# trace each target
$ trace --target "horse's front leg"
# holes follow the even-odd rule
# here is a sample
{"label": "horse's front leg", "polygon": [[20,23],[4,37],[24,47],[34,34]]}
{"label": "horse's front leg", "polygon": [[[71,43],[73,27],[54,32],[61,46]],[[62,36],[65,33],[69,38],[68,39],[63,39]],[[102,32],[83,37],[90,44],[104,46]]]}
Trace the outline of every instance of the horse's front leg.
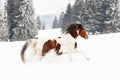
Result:
{"label": "horse's front leg", "polygon": [[61,52],[60,51],[61,45],[58,43],[55,49],[55,50],[57,54],[57,55],[61,55],[63,53]]}

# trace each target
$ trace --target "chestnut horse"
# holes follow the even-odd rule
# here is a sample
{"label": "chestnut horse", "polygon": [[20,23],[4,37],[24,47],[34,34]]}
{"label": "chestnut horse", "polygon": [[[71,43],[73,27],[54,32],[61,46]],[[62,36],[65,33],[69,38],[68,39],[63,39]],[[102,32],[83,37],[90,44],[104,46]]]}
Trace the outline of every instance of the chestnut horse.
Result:
{"label": "chestnut horse", "polygon": [[[77,44],[76,40],[78,36],[80,36],[85,39],[88,39],[88,36],[85,29],[84,29],[83,25],[76,23],[70,23],[69,25],[60,36],[55,39],[48,39],[41,41],[43,39],[32,39],[27,41],[23,47],[21,53],[21,57],[24,63],[25,61],[25,55],[23,55],[27,52],[25,52],[28,47],[30,48],[32,52],[30,53],[34,54],[33,53],[38,55],[39,58],[43,58],[41,57],[45,56],[46,53],[51,50],[54,49],[57,55],[62,55],[60,54],[66,53],[70,54],[71,53],[76,52]],[[86,56],[85,57],[88,59]]]}

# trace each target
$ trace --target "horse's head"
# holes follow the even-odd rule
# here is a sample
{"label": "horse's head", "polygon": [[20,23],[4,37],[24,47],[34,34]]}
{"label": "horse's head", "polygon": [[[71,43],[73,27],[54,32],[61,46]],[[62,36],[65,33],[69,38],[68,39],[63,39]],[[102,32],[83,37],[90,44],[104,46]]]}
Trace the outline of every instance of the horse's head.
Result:
{"label": "horse's head", "polygon": [[82,38],[87,39],[88,39],[88,36],[85,29],[84,29],[82,24],[75,23],[71,23],[65,30],[65,32],[70,33],[73,38],[76,38],[80,35]]}

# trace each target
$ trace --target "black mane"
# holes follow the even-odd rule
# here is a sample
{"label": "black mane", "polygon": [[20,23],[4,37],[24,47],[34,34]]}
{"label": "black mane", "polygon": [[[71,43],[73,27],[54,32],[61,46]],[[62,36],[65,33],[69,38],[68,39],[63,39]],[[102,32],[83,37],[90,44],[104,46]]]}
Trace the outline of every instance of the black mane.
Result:
{"label": "black mane", "polygon": [[78,28],[83,30],[84,29],[82,24],[74,23],[73,23],[69,24],[69,25],[65,30],[66,33],[70,33],[71,32],[75,29]]}

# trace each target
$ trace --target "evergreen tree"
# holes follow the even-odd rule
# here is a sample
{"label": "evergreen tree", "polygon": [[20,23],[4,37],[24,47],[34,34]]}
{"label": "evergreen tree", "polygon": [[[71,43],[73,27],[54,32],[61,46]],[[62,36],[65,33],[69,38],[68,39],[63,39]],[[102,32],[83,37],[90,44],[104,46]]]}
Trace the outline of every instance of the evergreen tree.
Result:
{"label": "evergreen tree", "polygon": [[[97,6],[95,18],[97,22],[97,23],[94,24],[99,27],[96,28],[96,30],[102,34],[103,33],[107,33],[105,32],[109,33],[112,32],[116,32],[117,30],[115,27],[115,23],[114,25],[116,18],[117,16],[118,18],[117,12],[118,14],[117,10],[118,12],[117,8],[116,4],[117,5],[115,1],[118,1],[116,0],[101,0],[103,1],[98,1],[94,2],[97,4]],[[99,7],[98,5],[99,4]]]}
{"label": "evergreen tree", "polygon": [[62,26],[64,27],[71,22],[79,22],[83,24],[88,31],[93,33],[94,35],[96,31],[102,34],[104,33],[115,32],[120,31],[120,22],[119,24],[120,18],[119,14],[119,10],[118,6],[119,8],[118,1],[120,0],[76,0],[75,4],[72,6],[74,7],[70,7],[70,3],[67,7],[67,10],[65,14],[63,19],[63,23]]}
{"label": "evergreen tree", "polygon": [[7,0],[7,12],[8,18],[7,16],[8,21],[9,33],[10,34],[9,37],[10,41],[22,40],[26,40],[29,39],[34,38],[34,37],[37,33],[37,29],[35,25],[34,15],[34,11],[32,5],[32,0]]}
{"label": "evergreen tree", "polygon": [[58,22],[57,17],[55,17],[52,25],[52,28],[58,28]]}
{"label": "evergreen tree", "polygon": [[88,31],[93,33],[94,35],[96,31],[96,28],[99,27],[95,24],[98,23],[99,23],[96,19],[95,17],[97,13],[97,11],[98,5],[100,7],[98,3],[97,5],[95,0],[86,0],[85,3],[85,12],[84,10],[85,16],[84,14],[82,18],[84,22],[85,27],[86,25],[88,30]]}
{"label": "evergreen tree", "polygon": [[58,25],[61,29],[62,25],[62,24],[65,13],[63,12],[62,11],[59,17],[58,24]]}
{"label": "evergreen tree", "polygon": [[42,25],[42,30],[45,30],[46,26],[45,28],[45,24]]}
{"label": "evergreen tree", "polygon": [[38,30],[42,29],[41,28],[41,21],[39,16],[38,16],[36,21],[37,21],[36,25]]}
{"label": "evergreen tree", "polygon": [[0,9],[0,41],[8,41],[9,36],[8,33],[7,20],[6,15],[7,17],[6,12],[6,11],[2,9]]}
{"label": "evergreen tree", "polygon": [[77,21],[83,23],[85,22],[81,19],[84,14],[85,16],[84,12],[85,8],[85,1],[83,0],[76,0],[74,5],[73,6],[73,11],[72,15],[73,13],[72,17],[72,21],[75,21],[73,22]]}
{"label": "evergreen tree", "polygon": [[[118,12],[119,14],[118,9],[117,3],[118,5],[118,0],[86,0],[85,5],[85,9],[86,9],[84,13],[87,13],[87,15],[82,18],[84,18],[84,22],[89,29],[89,31],[92,31],[93,33],[93,35],[96,31],[101,33],[101,34],[105,33],[116,32],[118,31],[118,26],[119,26],[118,22],[120,18],[119,19]],[[85,21],[86,16],[87,18]]]}
{"label": "evergreen tree", "polygon": [[63,30],[67,27],[70,22],[74,22],[72,20],[72,7],[70,3],[69,3],[67,7],[67,9],[63,19],[63,20],[62,24],[63,22],[62,26],[63,24],[62,28]]}

